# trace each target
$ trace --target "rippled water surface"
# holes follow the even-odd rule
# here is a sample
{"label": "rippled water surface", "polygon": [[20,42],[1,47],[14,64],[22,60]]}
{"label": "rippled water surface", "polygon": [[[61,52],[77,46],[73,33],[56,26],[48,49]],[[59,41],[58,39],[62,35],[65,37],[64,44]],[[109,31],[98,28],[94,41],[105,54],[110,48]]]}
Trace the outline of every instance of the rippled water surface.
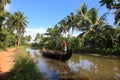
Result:
{"label": "rippled water surface", "polygon": [[37,61],[36,63],[38,68],[42,74],[45,78],[47,80],[59,80],[63,79],[66,80],[64,79],[71,80],[120,80],[120,60],[118,59],[114,59],[104,58],[88,56],[87,55],[73,54],[72,56],[68,61],[64,62],[59,61],[44,57],[41,55],[40,50],[36,50],[28,48],[26,49],[28,53],[32,55],[32,57],[34,57]]}

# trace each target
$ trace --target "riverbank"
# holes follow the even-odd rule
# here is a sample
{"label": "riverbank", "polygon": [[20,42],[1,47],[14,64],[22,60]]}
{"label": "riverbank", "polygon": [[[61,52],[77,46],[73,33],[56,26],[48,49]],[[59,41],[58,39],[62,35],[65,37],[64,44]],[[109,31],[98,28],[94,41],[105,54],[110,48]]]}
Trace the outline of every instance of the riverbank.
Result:
{"label": "riverbank", "polygon": [[15,52],[15,62],[14,66],[10,72],[8,73],[7,78],[6,80],[43,80],[43,77],[37,68],[36,64],[31,56],[32,55],[29,55],[26,51],[26,47],[25,46],[21,46],[17,48]]}
{"label": "riverbank", "polygon": [[[7,49],[6,51],[1,51],[0,54],[0,80],[43,80],[43,78],[39,71],[38,70],[36,66],[36,64],[32,58],[27,52],[26,54],[26,50],[25,46],[22,46],[20,47]],[[34,73],[34,77],[33,75]]]}
{"label": "riverbank", "polygon": [[5,51],[0,51],[0,80],[4,78],[7,73],[10,72],[11,68],[12,69],[15,62],[15,57],[14,53],[16,49],[17,48],[10,48]]}

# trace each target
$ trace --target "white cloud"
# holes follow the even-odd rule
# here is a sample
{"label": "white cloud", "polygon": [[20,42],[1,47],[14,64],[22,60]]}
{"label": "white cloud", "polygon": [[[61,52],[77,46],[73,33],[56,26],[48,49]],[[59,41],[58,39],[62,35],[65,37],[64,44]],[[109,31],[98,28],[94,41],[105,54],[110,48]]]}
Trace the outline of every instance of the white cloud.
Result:
{"label": "white cloud", "polygon": [[11,9],[10,4],[7,4],[5,7],[5,10],[10,11],[10,7]]}
{"label": "white cloud", "polygon": [[[26,30],[24,31],[26,31],[25,35],[31,35],[32,36],[32,40],[30,41],[33,41],[34,40],[37,33],[42,34],[46,33],[46,30],[49,28],[46,27],[42,27],[44,28],[26,28]],[[73,32],[73,34],[72,34],[71,30],[70,33],[68,33],[65,35],[63,36],[66,36],[68,34],[70,34],[72,36],[77,36],[82,32],[78,31]]]}
{"label": "white cloud", "polygon": [[33,41],[37,33],[44,34],[46,32],[47,28],[26,28],[26,32],[25,35],[31,35],[32,37],[32,41]]}

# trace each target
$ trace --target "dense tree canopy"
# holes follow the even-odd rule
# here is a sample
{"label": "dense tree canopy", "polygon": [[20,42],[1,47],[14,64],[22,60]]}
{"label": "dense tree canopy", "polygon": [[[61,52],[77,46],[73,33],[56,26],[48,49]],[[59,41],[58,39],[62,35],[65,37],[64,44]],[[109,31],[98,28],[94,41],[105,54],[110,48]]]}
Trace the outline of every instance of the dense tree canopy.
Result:
{"label": "dense tree canopy", "polygon": [[19,11],[14,13],[15,14],[12,14],[4,9],[5,5],[11,2],[11,0],[0,0],[0,48],[2,48],[18,45],[19,47],[21,40],[22,38],[23,40],[24,35],[23,35],[25,31],[25,28],[28,22],[26,21],[26,17],[24,16],[22,12]]}

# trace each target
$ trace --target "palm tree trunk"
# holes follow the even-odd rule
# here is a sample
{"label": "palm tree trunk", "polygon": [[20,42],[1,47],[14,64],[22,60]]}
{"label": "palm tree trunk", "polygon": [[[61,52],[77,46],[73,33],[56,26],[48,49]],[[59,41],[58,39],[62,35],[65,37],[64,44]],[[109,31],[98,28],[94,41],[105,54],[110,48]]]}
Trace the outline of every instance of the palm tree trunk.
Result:
{"label": "palm tree trunk", "polygon": [[82,39],[82,46],[85,46],[85,37],[88,36],[86,35],[90,33],[90,30],[89,30],[83,34]]}
{"label": "palm tree trunk", "polygon": [[21,41],[21,36],[22,30],[21,27],[19,33],[18,37],[18,41],[17,46],[19,46]]}
{"label": "palm tree trunk", "polygon": [[20,44],[20,34],[18,37],[18,42],[17,46],[21,45]]}

